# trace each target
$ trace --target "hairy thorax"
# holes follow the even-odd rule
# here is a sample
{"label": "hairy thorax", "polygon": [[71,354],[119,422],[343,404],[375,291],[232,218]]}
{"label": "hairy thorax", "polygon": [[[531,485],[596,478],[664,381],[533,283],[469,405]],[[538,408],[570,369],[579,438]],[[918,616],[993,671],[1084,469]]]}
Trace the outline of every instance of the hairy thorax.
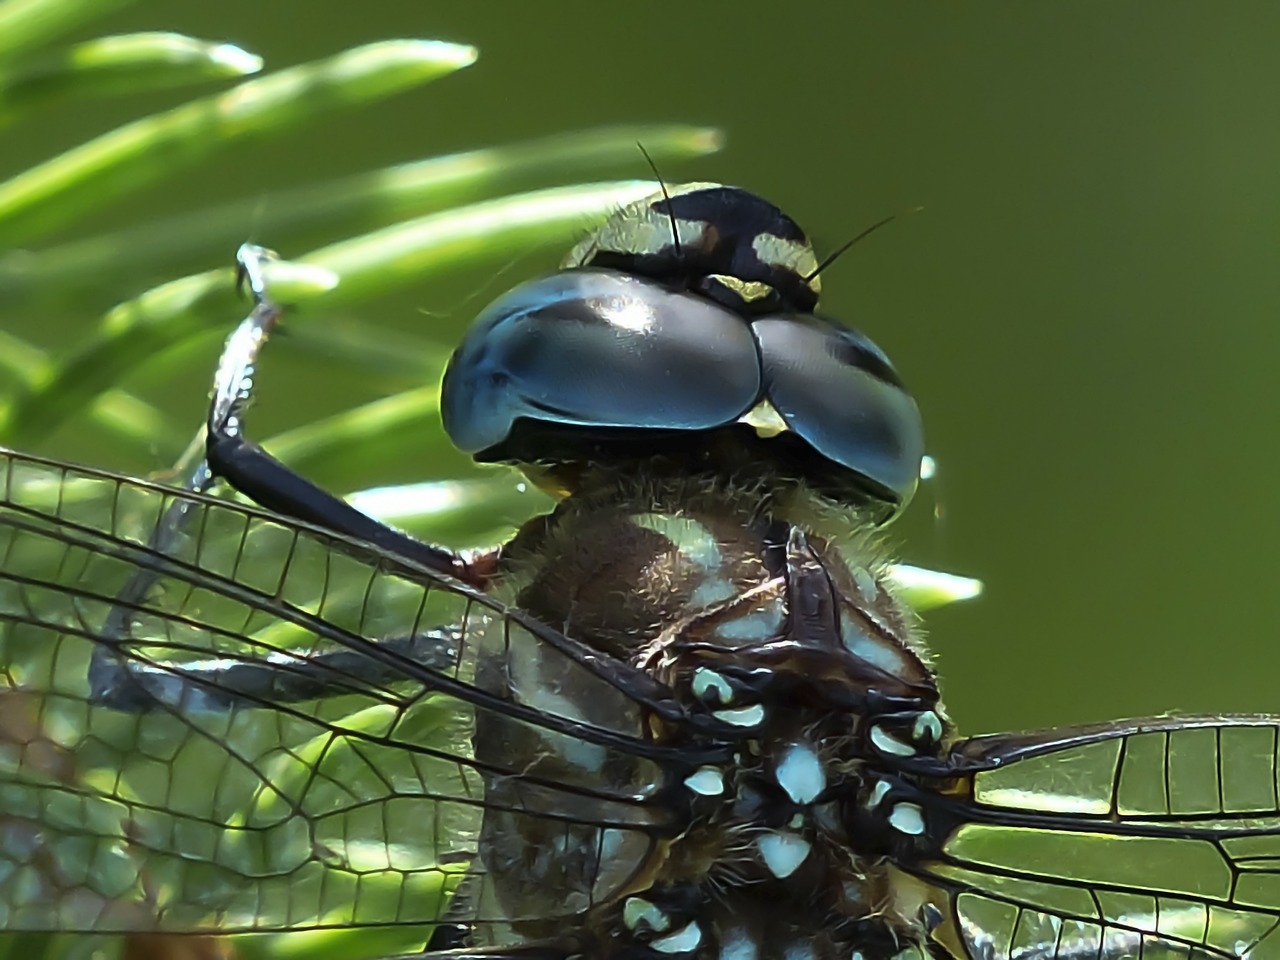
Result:
{"label": "hairy thorax", "polygon": [[[891,843],[850,809],[874,800],[875,785],[861,778],[867,733],[862,708],[875,699],[932,692],[932,675],[918,651],[911,618],[887,585],[883,555],[855,514],[838,511],[794,486],[641,476],[600,485],[608,494],[571,496],[552,514],[527,525],[504,552],[505,593],[512,604],[562,633],[639,669],[668,688],[683,709],[707,716],[707,742],[728,751],[724,762],[685,766],[644,762],[597,772],[602,782],[628,785],[637,792],[684,791],[694,826],[654,844],[640,841],[641,830],[578,827],[568,840],[517,814],[486,814],[485,833],[494,846],[485,857],[492,895],[523,938],[551,935],[534,920],[539,891],[566,889],[565,864],[572,862],[584,912],[592,912],[602,943],[614,940],[622,926],[662,947],[663,937],[705,938],[705,944],[750,943],[764,952],[825,943],[814,957],[882,943],[888,956],[905,940],[918,941],[919,900],[913,887],[885,866]],[[567,782],[591,783],[593,772],[574,768],[581,749],[567,738],[536,735],[487,721],[477,732],[477,756],[518,746],[533,771],[544,770]],[[527,678],[531,666],[510,655],[488,681],[493,688],[536,687],[559,704],[574,699],[572,683],[562,675]],[[642,720],[643,734],[661,746],[674,734],[658,718]],[[584,720],[603,705],[582,704]]]}

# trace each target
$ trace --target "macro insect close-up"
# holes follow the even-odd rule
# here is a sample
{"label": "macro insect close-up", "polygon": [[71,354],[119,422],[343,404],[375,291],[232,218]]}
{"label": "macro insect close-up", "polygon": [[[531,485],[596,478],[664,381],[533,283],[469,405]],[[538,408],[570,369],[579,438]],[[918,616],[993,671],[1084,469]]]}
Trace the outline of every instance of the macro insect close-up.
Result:
{"label": "macro insect close-up", "polygon": [[[1257,304],[1230,309],[1219,291],[1212,340],[1189,305],[1210,296],[1189,271],[1167,273],[1161,305],[1126,313],[1126,293],[1157,300],[1138,267],[1174,255],[1170,229],[1129,245],[1105,195],[1055,251],[1078,250],[1098,222],[1113,228],[1084,282],[1124,275],[1072,298],[1048,289],[1064,269],[1031,239],[1052,231],[1007,199],[990,218],[1022,233],[984,245],[1002,259],[986,273],[950,198],[958,181],[909,164],[845,208],[865,187],[829,180],[806,195],[803,151],[755,170],[724,156],[719,131],[671,124],[600,128],[570,111],[583,130],[424,161],[422,198],[408,199],[417,170],[263,189],[260,199],[63,238],[78,203],[137,187],[111,133],[0,185],[0,308],[7,352],[0,422],[0,956],[221,958],[442,956],[539,960],[1201,960],[1280,957],[1280,714],[1266,650],[1248,638],[1275,616],[1240,545],[1264,528],[1239,443],[1217,429],[1231,411],[1275,418],[1248,390],[1265,350],[1219,353]],[[288,115],[463,69],[476,52],[460,44],[395,42],[358,48],[148,117],[129,132],[165,165],[211,134],[183,116],[235,114],[216,136],[277,123],[272,91],[293,90]],[[1012,198],[1059,192],[1081,164],[1021,133],[974,150],[967,173]],[[1039,115],[1064,23],[1030,17],[1042,34],[981,35],[991,54],[1034,47],[1046,60],[1030,95],[1000,84],[1005,109]],[[392,291],[419,282],[418,328],[380,329],[362,297]],[[853,145],[882,167],[963,144],[919,96],[929,150]],[[1118,193],[1151,196],[1187,179],[1147,158]],[[96,297],[121,298],[93,331],[66,338],[63,323]],[[1146,510],[1157,524],[1146,571],[1120,559]],[[879,27],[941,53],[951,40],[890,16]],[[989,87],[956,56],[952,106]],[[1037,319],[980,316],[1021,291]],[[712,30],[692,9],[669,58]],[[287,402],[315,424],[271,438]],[[1016,150],[1040,159],[1021,180],[995,160]],[[350,381],[364,376],[376,399],[344,414]],[[202,53],[221,70],[255,68],[219,46]],[[781,118],[760,77],[750,116]],[[563,178],[620,170],[644,179],[562,184]],[[1144,115],[1108,87],[1121,128]],[[1070,228],[1073,198],[1036,209]],[[1157,423],[1172,423],[1181,459],[1171,464]],[[45,189],[82,160],[84,185]],[[1097,39],[1091,69],[1104,75],[1110,46]],[[926,571],[903,560],[979,575],[987,582]],[[841,74],[816,55],[810,68],[824,83]],[[748,141],[759,156],[781,148],[773,136]],[[369,223],[393,192],[404,209]],[[205,272],[153,286],[190,262]],[[1217,552],[1191,547],[1211,523]],[[51,318],[19,336],[18,314]],[[630,47],[611,66],[639,69]],[[1200,202],[1231,207],[1223,188]]]}

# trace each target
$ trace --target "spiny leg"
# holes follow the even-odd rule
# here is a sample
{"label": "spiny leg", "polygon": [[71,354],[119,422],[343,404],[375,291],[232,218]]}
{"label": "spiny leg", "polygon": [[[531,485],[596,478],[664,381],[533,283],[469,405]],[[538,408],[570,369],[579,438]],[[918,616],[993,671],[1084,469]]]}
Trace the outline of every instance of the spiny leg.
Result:
{"label": "spiny leg", "polygon": [[[206,451],[195,463],[180,463],[184,491],[205,495],[220,479],[268,510],[367,542],[396,557],[483,587],[485,562],[473,564],[451,551],[425,543],[378,522],[290,470],[243,435],[245,409],[251,400],[257,357],[284,310],[267,296],[264,266],[274,255],[259,246],[244,244],[237,253],[238,280],[250,289],[254,308],[228,338],[216,370],[207,422],[190,449]],[[224,710],[237,701],[288,703],[341,694],[359,685],[380,685],[394,679],[387,667],[353,650],[293,656],[285,650],[257,661],[223,658],[150,665],[121,656],[120,648],[133,639],[132,624],[138,610],[163,574],[163,564],[139,563],[109,613],[90,663],[89,680],[94,702],[133,712],[144,712],[165,705],[201,710]],[[456,664],[460,638],[458,628],[444,628],[382,641],[384,646],[419,664],[446,671]],[[148,542],[148,554],[165,556],[175,553],[202,506],[197,501],[178,498],[169,503]]]}
{"label": "spiny leg", "polygon": [[267,509],[371,544],[397,557],[479,587],[484,585],[467,560],[452,551],[417,540],[372,518],[289,469],[244,435],[244,414],[252,394],[257,357],[283,313],[283,308],[272,301],[267,293],[263,267],[274,255],[260,247],[245,243],[236,254],[241,277],[254,301],[254,308],[228,340],[218,367],[206,428],[205,462],[211,474]]}

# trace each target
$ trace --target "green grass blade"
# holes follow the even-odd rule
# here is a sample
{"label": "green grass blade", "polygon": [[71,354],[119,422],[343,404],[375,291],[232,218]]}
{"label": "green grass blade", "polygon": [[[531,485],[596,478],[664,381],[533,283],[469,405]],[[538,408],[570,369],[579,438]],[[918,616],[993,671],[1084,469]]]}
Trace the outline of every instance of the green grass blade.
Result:
{"label": "green grass blade", "polygon": [[0,126],[11,123],[21,115],[57,100],[79,96],[113,96],[138,92],[149,92],[186,84],[239,77],[257,73],[262,67],[262,59],[231,44],[205,41],[173,33],[142,33],[99,38],[0,69]]}
{"label": "green grass blade", "polygon": [[347,490],[360,477],[386,475],[414,444],[441,440],[443,436],[439,429],[439,375],[439,371],[423,380],[424,386],[400,392],[304,425],[271,438],[266,445],[273,454],[304,475],[323,472],[326,486]]}
{"label": "green grass blade", "polygon": [[553,242],[564,244],[623,204],[646,197],[659,187],[655,182],[635,180],[548,189],[463,207],[409,221],[321,248],[298,258],[301,262],[331,270],[343,279],[328,297],[331,304],[351,302],[370,294],[423,281],[445,270],[455,269],[465,263],[505,257]]}
{"label": "green grass blade", "polygon": [[247,224],[253,224],[255,233],[282,247],[299,234],[346,235],[437,210],[504,194],[579,179],[635,170],[644,162],[635,144],[642,143],[655,162],[663,166],[719,150],[723,139],[716,129],[683,125],[630,125],[574,132],[413,162],[272,195],[201,210],[116,233],[99,235],[41,251],[25,251],[0,256],[0,304],[11,307],[70,300],[85,290],[93,290],[108,277],[116,284],[178,268],[220,249],[231,249],[244,239]]}
{"label": "green grass blade", "polygon": [[0,4],[0,58],[37,47],[52,38],[66,32],[83,29],[92,21],[130,4],[134,0],[8,0]]}
{"label": "green grass blade", "polygon": [[894,564],[890,572],[890,579],[907,602],[918,611],[922,612],[952,603],[976,598],[981,595],[983,588],[982,580],[918,567],[907,564]]}
{"label": "green grass blade", "polygon": [[[621,205],[650,194],[657,186],[648,181],[622,181],[536,191],[419,218],[313,251],[298,259],[297,265],[334,273],[342,279],[336,287],[321,294],[319,285],[312,291],[327,307],[358,300],[371,292],[385,292],[426,281],[465,262],[483,261],[551,242],[562,244]],[[192,337],[226,334],[230,329],[229,319],[244,312],[232,297],[233,271],[229,268],[196,275],[160,286],[108,312],[97,334],[69,354],[48,375],[0,410],[0,437],[17,446],[34,443],[83,410],[98,395],[138,367]],[[306,290],[290,291],[272,283],[283,301],[297,303],[308,298]],[[290,316],[292,324],[322,315],[318,304]]]}
{"label": "green grass blade", "polygon": [[226,92],[197,100],[121,127],[0,184],[0,245],[21,245],[97,207],[204,158],[219,148],[245,138],[279,133],[341,107],[349,108],[432,80],[469,65],[477,56],[473,47],[430,41],[387,41],[361,47],[246,82]]}
{"label": "green grass blade", "polygon": [[383,522],[434,543],[443,543],[456,549],[487,546],[508,538],[519,525],[536,514],[548,512],[555,502],[531,484],[515,469],[503,467],[487,470],[479,476],[381,487],[354,492],[345,498],[357,509]]}
{"label": "green grass blade", "polygon": [[[119,389],[110,389],[100,394],[87,411],[93,424],[111,435],[127,454],[145,462],[153,458],[156,447],[172,449],[189,439],[187,429],[180,429],[154,407]],[[51,364],[45,353],[37,347],[5,331],[0,330],[0,370],[21,388],[28,388],[49,375]]]}
{"label": "green grass blade", "polygon": [[292,356],[311,359],[321,363],[331,362],[333,357],[341,357],[344,368],[366,372],[393,386],[398,382],[414,385],[424,383],[433,376],[438,378],[452,349],[452,345],[380,326],[372,337],[369,321],[349,316],[328,316],[323,323],[288,326],[288,345]]}

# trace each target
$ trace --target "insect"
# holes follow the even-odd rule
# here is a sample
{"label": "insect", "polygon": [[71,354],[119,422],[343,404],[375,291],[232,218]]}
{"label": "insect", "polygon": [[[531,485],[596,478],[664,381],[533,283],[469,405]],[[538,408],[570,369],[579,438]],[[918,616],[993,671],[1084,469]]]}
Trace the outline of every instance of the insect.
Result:
{"label": "insect", "polygon": [[[404,927],[454,956],[548,958],[1095,960],[1280,956],[1280,717],[1156,718],[1050,731],[960,738],[944,709],[912,615],[890,583],[878,533],[911,499],[924,446],[917,407],[886,356],[865,336],[817,314],[820,265],[804,232],[784,212],[743,189],[695,183],[628,206],[571,252],[562,272],[521,285],[485,309],[453,356],[442,386],[443,423],[455,442],[480,460],[515,462],[560,501],[493,552],[459,555],[384,527],[289,471],[246,438],[244,416],[258,351],[280,314],[262,280],[260,251],[242,254],[257,306],[226,348],[211,404],[204,460],[184,490],[5,451],[0,486],[0,915],[5,930],[208,933]],[[207,496],[215,477],[248,496],[258,507]]]}

